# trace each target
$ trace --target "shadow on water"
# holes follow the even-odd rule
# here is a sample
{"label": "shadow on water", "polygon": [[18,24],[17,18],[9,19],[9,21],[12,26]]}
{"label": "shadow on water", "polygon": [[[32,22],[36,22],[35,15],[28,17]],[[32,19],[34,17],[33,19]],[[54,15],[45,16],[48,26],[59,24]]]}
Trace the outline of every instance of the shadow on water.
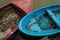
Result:
{"label": "shadow on water", "polygon": [[48,39],[51,40],[60,40],[60,33],[59,33],[52,35],[48,36]]}
{"label": "shadow on water", "polygon": [[35,37],[24,34],[18,30],[8,39],[6,40],[39,40],[44,37]]}

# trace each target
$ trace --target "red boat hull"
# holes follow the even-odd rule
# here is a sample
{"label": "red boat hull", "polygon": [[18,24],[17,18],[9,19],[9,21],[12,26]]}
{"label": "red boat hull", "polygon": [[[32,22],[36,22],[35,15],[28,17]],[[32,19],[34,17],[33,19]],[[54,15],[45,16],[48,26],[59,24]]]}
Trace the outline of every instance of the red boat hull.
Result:
{"label": "red boat hull", "polygon": [[[10,6],[18,7],[16,8],[22,10],[25,14],[27,14],[31,11],[32,11],[33,6],[32,5],[32,0],[13,0],[13,1],[4,5],[0,7],[0,10],[4,9],[6,7],[12,5]],[[16,26],[12,31],[3,38],[3,40],[7,40],[14,32],[17,32],[15,31],[19,28]]]}

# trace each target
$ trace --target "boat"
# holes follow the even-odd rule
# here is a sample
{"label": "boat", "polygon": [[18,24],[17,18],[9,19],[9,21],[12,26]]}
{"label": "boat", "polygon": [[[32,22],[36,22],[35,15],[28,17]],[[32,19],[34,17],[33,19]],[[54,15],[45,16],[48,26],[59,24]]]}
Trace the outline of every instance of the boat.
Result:
{"label": "boat", "polygon": [[18,28],[20,31],[21,32],[27,35],[32,36],[41,36],[39,37],[43,36],[47,36],[56,34],[60,32],[60,20],[59,22],[60,18],[60,4],[56,4],[54,5],[45,7],[37,9],[31,12],[22,18],[20,22],[19,23]]}
{"label": "boat", "polygon": [[[10,11],[10,13],[13,13],[12,15],[16,15],[14,14],[15,11],[17,12],[17,14],[19,14],[20,17],[19,19],[21,18],[30,12],[30,11],[32,11],[32,0],[14,0],[6,4],[5,4],[2,6],[0,7],[0,17],[2,20],[3,18],[1,18],[1,16],[3,17],[4,14],[6,16],[5,13],[10,14],[8,13]],[[8,28],[6,28],[7,27],[7,25],[6,26],[4,26],[4,28],[3,27],[0,27],[0,29],[3,29],[3,30],[0,30],[0,40],[6,40],[11,37],[12,34],[13,35],[18,29],[17,25],[14,26],[12,30],[9,27],[11,27],[10,25]],[[9,29],[5,31],[5,29]],[[4,20],[6,21],[5,19],[7,19],[5,18]],[[0,20],[0,23],[1,23],[1,20]],[[2,24],[5,23],[3,22]],[[2,33],[1,31],[3,31]],[[1,24],[0,25],[1,26]],[[28,7],[27,6],[28,6]],[[15,10],[15,11],[14,10]],[[4,12],[5,12],[5,13]],[[1,15],[2,14],[2,15]],[[17,19],[16,19],[17,20]],[[15,21],[16,22],[16,21]],[[5,31],[5,32],[4,32]],[[2,35],[1,35],[2,34]]]}

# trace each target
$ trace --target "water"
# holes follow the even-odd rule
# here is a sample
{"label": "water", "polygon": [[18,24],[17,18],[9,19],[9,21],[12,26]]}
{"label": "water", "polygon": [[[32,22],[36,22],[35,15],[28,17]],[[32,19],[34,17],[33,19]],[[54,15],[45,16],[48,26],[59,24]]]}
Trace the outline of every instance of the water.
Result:
{"label": "water", "polygon": [[35,9],[43,7],[52,5],[56,4],[60,4],[60,0],[33,0],[33,10],[35,10]]}
{"label": "water", "polygon": [[1,6],[13,0],[0,0],[0,6]]}

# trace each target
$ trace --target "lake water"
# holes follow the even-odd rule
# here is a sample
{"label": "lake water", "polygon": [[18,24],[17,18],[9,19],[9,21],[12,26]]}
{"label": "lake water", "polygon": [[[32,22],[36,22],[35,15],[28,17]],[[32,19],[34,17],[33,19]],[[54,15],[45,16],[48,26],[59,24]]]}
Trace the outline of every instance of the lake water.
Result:
{"label": "lake water", "polygon": [[34,6],[33,4],[33,10],[35,10],[35,9],[43,7],[52,5],[56,4],[60,4],[60,0],[33,0],[33,2]]}

